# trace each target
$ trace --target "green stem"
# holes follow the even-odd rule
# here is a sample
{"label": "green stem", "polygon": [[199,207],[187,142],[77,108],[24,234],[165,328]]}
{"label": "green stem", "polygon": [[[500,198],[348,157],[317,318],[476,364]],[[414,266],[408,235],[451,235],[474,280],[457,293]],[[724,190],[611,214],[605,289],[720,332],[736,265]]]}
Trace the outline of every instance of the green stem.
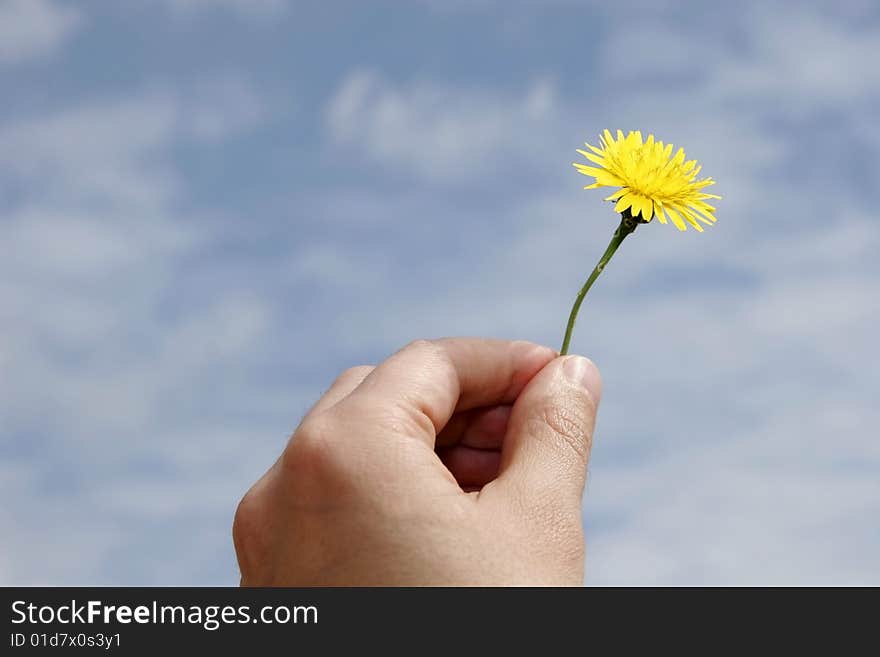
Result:
{"label": "green stem", "polygon": [[568,351],[576,319],[581,305],[587,293],[625,238],[635,230],[639,222],[627,211],[623,215],[620,224],[614,233],[610,243],[589,277],[579,292],[572,308],[568,321],[562,346],[560,350],[560,355],[566,355]]}

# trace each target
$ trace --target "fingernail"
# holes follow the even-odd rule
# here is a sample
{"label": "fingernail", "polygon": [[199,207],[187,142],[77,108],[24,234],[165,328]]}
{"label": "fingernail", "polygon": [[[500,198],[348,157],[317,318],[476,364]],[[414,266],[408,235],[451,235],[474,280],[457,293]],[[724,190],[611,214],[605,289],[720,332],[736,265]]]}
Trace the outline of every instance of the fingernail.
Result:
{"label": "fingernail", "polygon": [[587,358],[579,356],[569,356],[563,363],[563,371],[567,379],[573,384],[584,387],[589,393],[594,400],[598,401],[601,395],[601,378],[598,369],[592,361]]}

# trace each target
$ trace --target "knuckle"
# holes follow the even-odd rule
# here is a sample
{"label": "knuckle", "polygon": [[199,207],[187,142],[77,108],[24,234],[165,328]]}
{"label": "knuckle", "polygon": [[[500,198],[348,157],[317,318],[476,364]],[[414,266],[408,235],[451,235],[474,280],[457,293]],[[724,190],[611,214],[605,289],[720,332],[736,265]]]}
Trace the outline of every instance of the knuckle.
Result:
{"label": "knuckle", "polygon": [[331,442],[330,438],[334,429],[331,422],[327,416],[320,414],[304,421],[296,431],[281,458],[281,464],[284,471],[298,475],[304,472],[310,472],[319,471],[327,467],[332,457]]}
{"label": "knuckle", "polygon": [[250,524],[253,513],[253,503],[251,499],[251,490],[247,491],[238,504],[234,516],[232,528],[233,538],[236,548],[242,543],[247,534],[247,528]]}
{"label": "knuckle", "polygon": [[429,359],[441,359],[448,360],[445,350],[441,344],[437,342],[425,339],[416,339],[407,344],[402,351],[418,354]]}
{"label": "knuckle", "polygon": [[353,417],[357,417],[375,433],[386,437],[397,436],[413,437],[433,434],[436,430],[434,422],[430,416],[417,401],[406,398],[377,400],[373,397],[367,396],[350,402],[349,409]]}
{"label": "knuckle", "polygon": [[454,375],[455,371],[454,364],[447,348],[444,343],[444,340],[433,340],[420,339],[410,342],[403,350],[416,355],[419,359],[432,366],[441,368],[446,371],[446,375]]}
{"label": "knuckle", "polygon": [[549,428],[551,433],[561,445],[572,452],[579,460],[586,461],[589,455],[591,438],[587,428],[588,424],[586,414],[578,405],[568,404],[548,403],[543,406],[539,416],[540,422]]}
{"label": "knuckle", "polygon": [[374,369],[372,366],[364,365],[360,365],[349,368],[342,372],[337,378],[334,384],[344,383],[343,382],[360,380],[366,377]]}
{"label": "knuckle", "polygon": [[435,375],[444,380],[457,380],[455,364],[449,352],[444,339],[432,340],[418,339],[409,343],[402,351],[415,355]]}
{"label": "knuckle", "polygon": [[264,538],[263,524],[261,521],[263,505],[262,497],[258,492],[260,484],[256,484],[244,494],[237,507],[233,520],[232,531],[233,542],[243,577],[249,574],[254,570],[254,564],[259,558],[263,550]]}
{"label": "knuckle", "polygon": [[410,436],[436,435],[438,422],[430,415],[429,411],[414,403],[402,402],[397,404],[395,410],[389,419],[388,424],[394,434]]}
{"label": "knuckle", "polygon": [[422,338],[418,338],[411,341],[404,347],[407,349],[433,349],[436,345],[430,340]]}

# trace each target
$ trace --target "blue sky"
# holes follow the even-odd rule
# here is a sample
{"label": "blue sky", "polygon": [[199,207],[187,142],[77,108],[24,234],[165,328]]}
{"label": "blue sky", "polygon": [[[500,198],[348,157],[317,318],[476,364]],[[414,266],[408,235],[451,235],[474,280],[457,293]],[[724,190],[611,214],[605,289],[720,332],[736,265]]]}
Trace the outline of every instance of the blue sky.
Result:
{"label": "blue sky", "polygon": [[586,302],[572,348],[597,362],[606,382],[585,502],[589,584],[880,584],[880,376],[876,333],[880,317],[880,232],[876,198],[880,167],[880,11],[874,2],[735,3],[516,1],[309,2],[294,0],[131,0],[79,3],[44,0],[0,0],[0,496],[0,584],[232,584],[238,581],[229,528],[238,498],[277,456],[302,414],[342,368],[380,360],[411,338],[466,334],[528,339],[557,346],[573,296],[608,241],[617,218],[570,165],[575,149],[605,128],[639,129],[686,148],[718,182],[718,224],[702,234],[651,223],[627,241]]}

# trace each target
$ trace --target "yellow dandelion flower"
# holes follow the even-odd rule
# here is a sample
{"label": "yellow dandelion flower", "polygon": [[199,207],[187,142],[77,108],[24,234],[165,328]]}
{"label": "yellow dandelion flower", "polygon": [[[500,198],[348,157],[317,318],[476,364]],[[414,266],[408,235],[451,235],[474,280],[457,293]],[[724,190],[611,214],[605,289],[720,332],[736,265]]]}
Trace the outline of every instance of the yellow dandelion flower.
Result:
{"label": "yellow dandelion flower", "polygon": [[644,141],[640,131],[630,131],[626,137],[620,129],[615,138],[607,128],[600,138],[601,148],[586,144],[589,151],[577,150],[597,167],[581,163],[572,163],[580,173],[594,178],[595,182],[584,188],[613,187],[619,188],[604,200],[615,202],[615,211],[621,214],[621,221],[604,253],[577,295],[567,323],[560,354],[567,355],[579,309],[586,295],[626,237],[634,232],[639,225],[650,222],[655,216],[663,225],[670,221],[681,231],[685,231],[688,223],[698,231],[703,232],[702,224],[715,224],[715,208],[705,201],[721,197],[702,191],[715,182],[712,178],[697,179],[701,169],[695,160],[686,161],[684,150],[679,148],[673,157],[673,145],[654,140],[653,134]]}
{"label": "yellow dandelion flower", "polygon": [[598,166],[576,163],[572,163],[580,173],[594,178],[596,182],[584,188],[619,187],[606,201],[616,201],[615,212],[622,213],[628,211],[639,223],[647,223],[655,216],[663,225],[669,220],[681,231],[686,230],[686,222],[699,231],[703,231],[702,224],[712,225],[715,221],[715,208],[705,201],[721,197],[702,191],[716,182],[711,177],[696,179],[702,169],[695,160],[687,160],[683,149],[679,148],[673,157],[673,145],[658,141],[651,135],[644,141],[640,131],[630,131],[626,136],[618,129],[616,139],[607,128],[600,137],[601,149],[586,143],[588,150],[576,151]]}

